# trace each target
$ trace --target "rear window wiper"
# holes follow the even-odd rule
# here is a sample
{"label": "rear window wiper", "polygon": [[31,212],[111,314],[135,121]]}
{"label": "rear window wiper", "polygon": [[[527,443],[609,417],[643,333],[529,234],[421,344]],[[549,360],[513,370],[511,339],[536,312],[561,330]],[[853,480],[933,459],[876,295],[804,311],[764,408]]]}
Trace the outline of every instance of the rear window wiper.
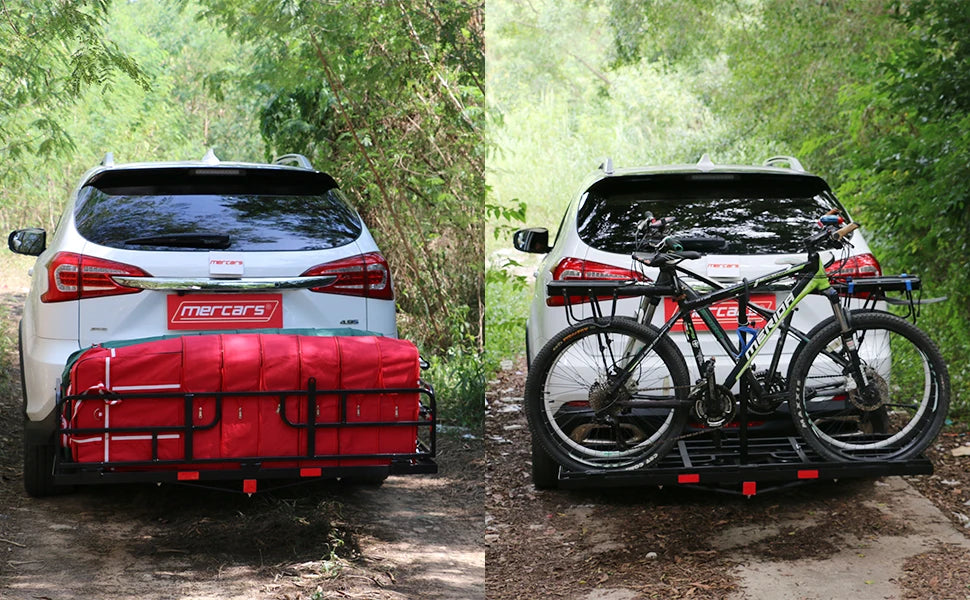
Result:
{"label": "rear window wiper", "polygon": [[231,244],[230,236],[225,234],[207,233],[173,233],[127,239],[123,242],[128,245],[162,246],[166,247],[197,248],[228,249]]}

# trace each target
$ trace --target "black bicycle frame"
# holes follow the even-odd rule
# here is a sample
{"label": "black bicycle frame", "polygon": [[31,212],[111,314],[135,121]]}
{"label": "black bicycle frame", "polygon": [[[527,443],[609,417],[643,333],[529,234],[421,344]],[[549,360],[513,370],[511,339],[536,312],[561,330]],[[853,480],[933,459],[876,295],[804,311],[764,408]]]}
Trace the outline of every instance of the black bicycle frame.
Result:
{"label": "black bicycle frame", "polygon": [[[644,290],[643,296],[655,296],[674,295],[679,309],[660,327],[657,339],[637,350],[611,386],[613,394],[627,382],[635,367],[673,327],[679,321],[683,321],[685,334],[691,347],[698,367],[702,368],[705,361],[691,316],[696,312],[734,363],[734,367],[722,384],[729,390],[749,368],[757,355],[780,325],[787,334],[793,309],[809,293],[830,291],[830,285],[817,253],[812,253],[807,262],[774,272],[755,279],[700,295],[680,281],[675,272],[679,271],[713,285],[717,284],[678,265],[663,268],[657,285],[650,291]],[[796,283],[788,297],[773,312],[758,306],[756,312],[769,319],[747,348],[736,347],[708,308],[721,301],[736,298],[746,293],[795,276]],[[627,401],[622,404],[631,407],[657,407],[669,404],[670,400],[645,402]],[[771,363],[776,368],[784,345],[778,343]],[[752,383],[756,394],[763,394],[764,390],[755,377],[751,376],[747,380]],[[841,306],[835,301],[832,308],[837,312]]]}

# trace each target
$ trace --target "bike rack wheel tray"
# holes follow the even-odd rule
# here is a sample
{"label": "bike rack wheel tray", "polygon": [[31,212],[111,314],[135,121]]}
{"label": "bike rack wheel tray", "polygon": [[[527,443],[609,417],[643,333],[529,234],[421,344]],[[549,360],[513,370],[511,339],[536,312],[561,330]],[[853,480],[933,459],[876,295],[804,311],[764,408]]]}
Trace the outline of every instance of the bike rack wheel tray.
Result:
{"label": "bike rack wheel tray", "polygon": [[574,489],[658,485],[675,485],[748,496],[816,481],[855,478],[869,478],[894,475],[928,475],[933,473],[932,463],[924,457],[901,461],[868,461],[834,462],[823,460],[797,436],[741,438],[738,434],[725,433],[718,439],[710,435],[681,439],[660,463],[647,469],[605,472],[560,469],[558,488]]}
{"label": "bike rack wheel tray", "polygon": [[[659,463],[644,469],[607,471],[601,470],[573,470],[560,466],[558,488],[565,489],[659,485],[677,485],[746,496],[777,490],[817,481],[902,475],[929,475],[933,473],[933,464],[923,455],[903,460],[887,460],[874,455],[871,459],[848,461],[827,461],[815,452],[795,431],[787,411],[774,412],[774,426],[759,434],[749,432],[748,391],[742,383],[737,420],[722,428],[706,430],[690,425],[684,435]],[[875,439],[881,434],[869,434]]]}

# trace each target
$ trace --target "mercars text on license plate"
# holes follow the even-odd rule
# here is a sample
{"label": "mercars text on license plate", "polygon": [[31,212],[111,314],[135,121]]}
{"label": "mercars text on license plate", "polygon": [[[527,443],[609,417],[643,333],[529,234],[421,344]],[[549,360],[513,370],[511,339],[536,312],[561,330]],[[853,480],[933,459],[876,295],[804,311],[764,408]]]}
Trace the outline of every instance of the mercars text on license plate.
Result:
{"label": "mercars text on license plate", "polygon": [[[738,325],[738,303],[734,300],[727,300],[712,305],[710,309],[720,326],[729,331],[736,330]],[[774,311],[776,307],[776,294],[754,294],[749,299],[749,303]],[[766,320],[759,316],[749,307],[747,312],[749,326],[756,327],[762,327]],[[677,309],[676,303],[671,297],[664,298],[665,318],[669,319]],[[697,331],[708,331],[709,329],[699,315],[695,312],[692,316],[693,325]],[[683,322],[679,321],[673,326],[672,331],[684,331]]]}
{"label": "mercars text on license plate", "polygon": [[281,328],[283,324],[282,313],[282,294],[187,294],[182,296],[176,295],[168,296],[168,330],[209,330],[232,329]]}

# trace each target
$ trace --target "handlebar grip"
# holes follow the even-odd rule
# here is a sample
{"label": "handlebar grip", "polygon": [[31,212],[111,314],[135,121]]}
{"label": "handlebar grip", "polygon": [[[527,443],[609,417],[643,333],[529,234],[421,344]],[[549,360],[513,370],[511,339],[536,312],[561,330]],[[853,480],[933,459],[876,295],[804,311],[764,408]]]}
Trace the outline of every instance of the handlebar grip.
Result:
{"label": "handlebar grip", "polygon": [[833,215],[840,213],[838,208],[833,208],[827,212],[822,216],[826,216]]}
{"label": "handlebar grip", "polygon": [[850,233],[860,227],[858,223],[851,223],[845,226],[838,230],[833,234],[833,237],[838,240],[841,240]]}

